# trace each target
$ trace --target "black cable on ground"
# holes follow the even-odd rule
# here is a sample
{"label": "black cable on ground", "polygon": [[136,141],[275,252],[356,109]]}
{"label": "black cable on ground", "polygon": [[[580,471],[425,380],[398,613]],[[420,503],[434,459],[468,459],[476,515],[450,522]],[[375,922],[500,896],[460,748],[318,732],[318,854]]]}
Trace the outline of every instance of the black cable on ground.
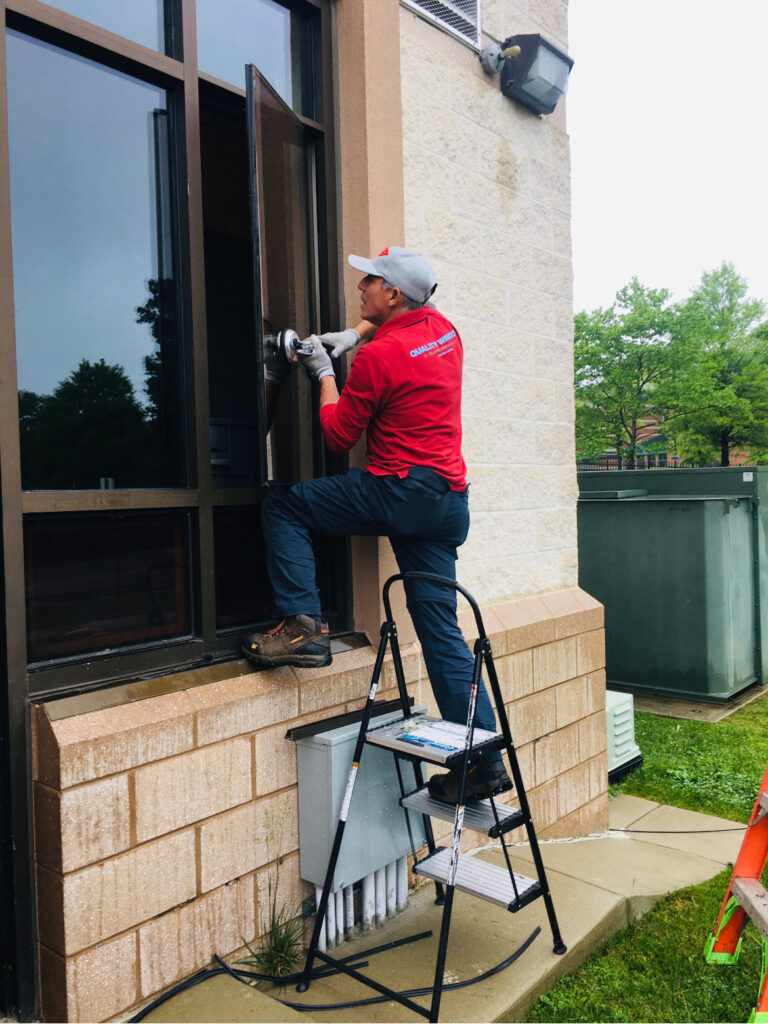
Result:
{"label": "black cable on ground", "polygon": [[[232,968],[217,955],[213,955],[219,967],[205,969],[179,983],[158,997],[128,1020],[128,1024],[138,1024],[161,1005],[174,996],[208,979],[225,973],[233,976],[238,981],[249,985],[248,978],[282,984],[298,983],[303,976],[303,971],[281,977]],[[367,961],[357,962],[362,958],[433,936],[432,930],[428,930],[423,932],[358,952],[341,959],[345,963],[353,963],[357,967],[369,966]],[[341,969],[326,965],[314,968],[311,974],[313,980],[319,979],[339,973]]]}
{"label": "black cable on ground", "polygon": [[[442,991],[445,992],[465,988],[478,983],[491,977],[505,969],[521,956],[533,942],[542,929],[537,926],[531,934],[508,958],[476,977],[444,985]],[[280,999],[276,1001],[293,1009],[304,1012],[338,1010],[350,1009],[392,1001],[391,997],[383,995],[342,1003],[324,1004],[313,1004],[299,1003]],[[397,994],[408,998],[429,995],[433,993],[433,986],[402,991]],[[240,979],[245,984],[249,984],[244,979]]]}

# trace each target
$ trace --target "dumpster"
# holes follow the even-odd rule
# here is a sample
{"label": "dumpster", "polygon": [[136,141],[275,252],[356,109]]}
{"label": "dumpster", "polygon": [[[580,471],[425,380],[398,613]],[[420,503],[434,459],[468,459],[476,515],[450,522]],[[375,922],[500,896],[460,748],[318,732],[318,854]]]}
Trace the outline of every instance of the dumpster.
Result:
{"label": "dumpster", "polygon": [[750,685],[767,677],[761,638],[766,624],[766,540],[768,520],[768,469],[726,469],[581,472],[579,476],[579,585],[605,605],[607,682],[613,688],[723,703]]}

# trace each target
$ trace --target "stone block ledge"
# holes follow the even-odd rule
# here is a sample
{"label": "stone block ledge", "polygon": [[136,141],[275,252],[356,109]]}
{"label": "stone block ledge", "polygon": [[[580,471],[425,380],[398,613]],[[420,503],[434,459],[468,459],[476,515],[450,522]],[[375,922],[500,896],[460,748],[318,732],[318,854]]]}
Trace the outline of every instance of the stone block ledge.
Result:
{"label": "stone block ledge", "polygon": [[[364,702],[376,656],[375,646],[337,654],[331,666],[313,670],[287,668],[243,674],[141,700],[53,720],[43,704],[33,705],[33,778],[57,792],[101,779],[215,743],[283,724],[302,724]],[[535,690],[604,669],[603,606],[577,587],[565,591],[480,607],[495,659],[533,650],[533,670],[524,657],[515,666],[527,680],[532,675]],[[418,642],[400,648],[407,685],[426,683]],[[478,636],[474,615],[462,600],[459,623],[469,643]],[[379,693],[394,691],[396,684],[391,655],[388,651]],[[243,666],[236,661],[233,671]]]}

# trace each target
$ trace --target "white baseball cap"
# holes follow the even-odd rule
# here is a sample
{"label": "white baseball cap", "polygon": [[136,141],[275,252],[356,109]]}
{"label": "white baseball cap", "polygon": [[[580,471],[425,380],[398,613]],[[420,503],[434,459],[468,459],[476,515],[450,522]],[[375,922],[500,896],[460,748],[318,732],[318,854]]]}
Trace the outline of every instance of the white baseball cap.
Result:
{"label": "white baseball cap", "polygon": [[403,295],[412,300],[425,304],[437,288],[437,281],[434,272],[426,259],[418,253],[398,246],[389,246],[372,259],[354,255],[348,256],[348,262],[351,267],[366,274],[382,278],[401,291]]}

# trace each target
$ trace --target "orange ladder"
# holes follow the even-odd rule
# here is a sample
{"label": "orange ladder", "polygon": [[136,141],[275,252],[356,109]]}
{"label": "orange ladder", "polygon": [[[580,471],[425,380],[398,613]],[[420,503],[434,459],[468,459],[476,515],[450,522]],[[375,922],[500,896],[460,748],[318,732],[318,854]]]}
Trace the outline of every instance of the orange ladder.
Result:
{"label": "orange ladder", "polygon": [[742,942],[742,932],[750,919],[763,937],[762,970],[758,1001],[748,1021],[768,1024],[768,892],[760,881],[768,858],[768,772],[767,768],[720,910],[715,927],[706,944],[705,957],[708,963],[734,964],[738,959]]}

